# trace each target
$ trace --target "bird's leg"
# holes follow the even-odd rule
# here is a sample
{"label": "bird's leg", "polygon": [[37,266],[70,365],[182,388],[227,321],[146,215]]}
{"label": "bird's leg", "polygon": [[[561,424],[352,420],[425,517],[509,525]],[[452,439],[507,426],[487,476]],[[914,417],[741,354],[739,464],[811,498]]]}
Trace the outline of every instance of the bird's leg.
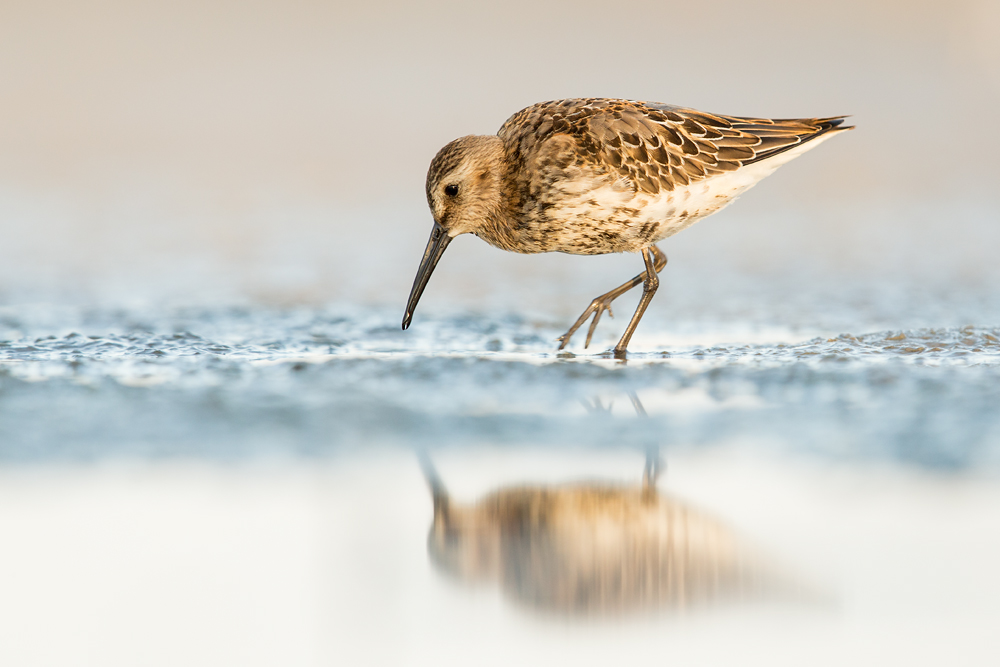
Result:
{"label": "bird's leg", "polygon": [[644,312],[658,287],[659,283],[653,255],[649,247],[642,251],[647,270],[645,274],[646,278],[643,282],[643,294],[635,312],[619,342],[614,349],[615,358],[621,358],[625,356],[627,346]]}
{"label": "bird's leg", "polygon": [[[562,336],[558,338],[561,343],[558,349],[562,350],[566,347],[574,333],[593,315],[593,320],[590,325],[584,347],[588,347],[601,316],[606,309],[612,318],[611,304],[613,300],[647,280],[647,272],[643,272],[625,283],[603,295],[595,298],[570,329]],[[653,268],[653,276],[667,265],[667,256],[655,245],[649,248],[655,257],[655,262]]]}

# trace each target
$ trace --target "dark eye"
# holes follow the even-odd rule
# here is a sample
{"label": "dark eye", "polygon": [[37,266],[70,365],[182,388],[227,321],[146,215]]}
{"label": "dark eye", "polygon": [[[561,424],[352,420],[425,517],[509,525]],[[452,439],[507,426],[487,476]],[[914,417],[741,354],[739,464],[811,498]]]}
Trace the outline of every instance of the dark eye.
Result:
{"label": "dark eye", "polygon": [[459,190],[458,185],[454,184],[450,184],[445,187],[444,191],[447,196],[452,197],[457,195]]}

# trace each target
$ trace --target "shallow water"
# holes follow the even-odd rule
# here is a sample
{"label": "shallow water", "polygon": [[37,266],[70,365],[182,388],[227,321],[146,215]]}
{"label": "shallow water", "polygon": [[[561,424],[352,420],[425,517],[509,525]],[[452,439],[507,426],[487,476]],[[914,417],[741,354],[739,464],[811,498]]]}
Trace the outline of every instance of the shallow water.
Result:
{"label": "shallow water", "polygon": [[[512,317],[424,318],[408,332],[400,331],[395,312],[256,308],[170,310],[76,309],[5,310],[0,355],[2,457],[9,461],[194,455],[212,458],[246,458],[266,453],[329,454],[382,444],[449,447],[471,443],[531,443],[538,446],[699,448],[741,441],[766,449],[858,460],[890,460],[943,469],[993,467],[1000,461],[1000,328],[975,327],[878,331],[796,339],[794,332],[773,329],[756,333],[763,342],[693,345],[691,334],[648,334],[624,363],[606,353],[556,352],[553,341],[560,332],[552,323]],[[739,332],[704,331],[703,340],[737,339]],[[646,418],[638,418],[629,398],[636,395]]]}
{"label": "shallow water", "polygon": [[[4,664],[382,665],[549,664],[563,660],[596,667],[628,658],[696,665],[881,665],[888,661],[931,666],[955,660],[968,666],[993,664],[1000,582],[996,572],[1000,494],[995,480],[853,464],[825,464],[730,449],[669,454],[661,492],[722,523],[780,564],[778,572],[803,583],[808,595],[745,599],[627,613],[566,614],[539,599],[551,586],[548,579],[483,577],[471,583],[437,566],[427,544],[434,510],[414,455],[402,449],[373,449],[325,462],[213,466],[183,462],[148,465],[5,467],[0,471],[0,527],[6,542],[0,553],[0,621],[5,629],[0,658]],[[638,485],[643,463],[640,453],[617,450],[540,450],[534,446],[470,447],[432,454],[443,481],[460,503],[474,503],[491,492],[528,487],[558,489],[567,484]],[[585,559],[588,542],[575,547]]]}

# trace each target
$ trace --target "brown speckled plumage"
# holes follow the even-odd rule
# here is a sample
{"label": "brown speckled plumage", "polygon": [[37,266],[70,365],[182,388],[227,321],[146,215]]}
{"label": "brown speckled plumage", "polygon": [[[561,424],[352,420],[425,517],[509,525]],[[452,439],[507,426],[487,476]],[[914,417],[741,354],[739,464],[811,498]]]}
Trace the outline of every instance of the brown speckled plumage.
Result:
{"label": "brown speckled plumage", "polygon": [[[427,196],[436,226],[416,280],[404,322],[405,329],[436,260],[452,237],[470,232],[501,249],[523,253],[556,252],[587,255],[617,252],[643,252],[648,270],[622,287],[645,284],[647,293],[655,290],[655,274],[649,268],[667,261],[652,245],[717,211],[775,169],[835,133],[851,128],[842,126],[843,117],[804,119],[768,119],[725,116],[651,102],[593,98],[542,102],[518,112],[505,122],[496,136],[466,136],[445,146],[432,161],[427,178]],[[590,333],[602,313],[621,292],[616,289],[593,302],[580,320],[595,314]],[[643,302],[615,351],[622,353],[645,306]],[[562,338],[564,347],[582,320]]]}

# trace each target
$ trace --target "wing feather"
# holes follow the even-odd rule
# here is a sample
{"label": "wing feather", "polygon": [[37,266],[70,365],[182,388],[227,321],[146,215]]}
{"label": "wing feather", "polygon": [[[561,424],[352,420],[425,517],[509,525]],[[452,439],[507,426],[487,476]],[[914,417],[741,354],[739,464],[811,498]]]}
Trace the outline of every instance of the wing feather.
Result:
{"label": "wing feather", "polygon": [[628,180],[637,191],[654,194],[690,184],[771,157],[828,132],[852,129],[842,126],[845,117],[793,119],[770,119],[719,115],[665,104],[612,99],[591,98],[562,100],[537,104],[518,112],[503,125],[498,133],[508,150],[509,158],[520,166],[530,161],[550,137],[566,134],[574,138],[579,148],[579,160],[598,170],[606,170],[610,175]]}

